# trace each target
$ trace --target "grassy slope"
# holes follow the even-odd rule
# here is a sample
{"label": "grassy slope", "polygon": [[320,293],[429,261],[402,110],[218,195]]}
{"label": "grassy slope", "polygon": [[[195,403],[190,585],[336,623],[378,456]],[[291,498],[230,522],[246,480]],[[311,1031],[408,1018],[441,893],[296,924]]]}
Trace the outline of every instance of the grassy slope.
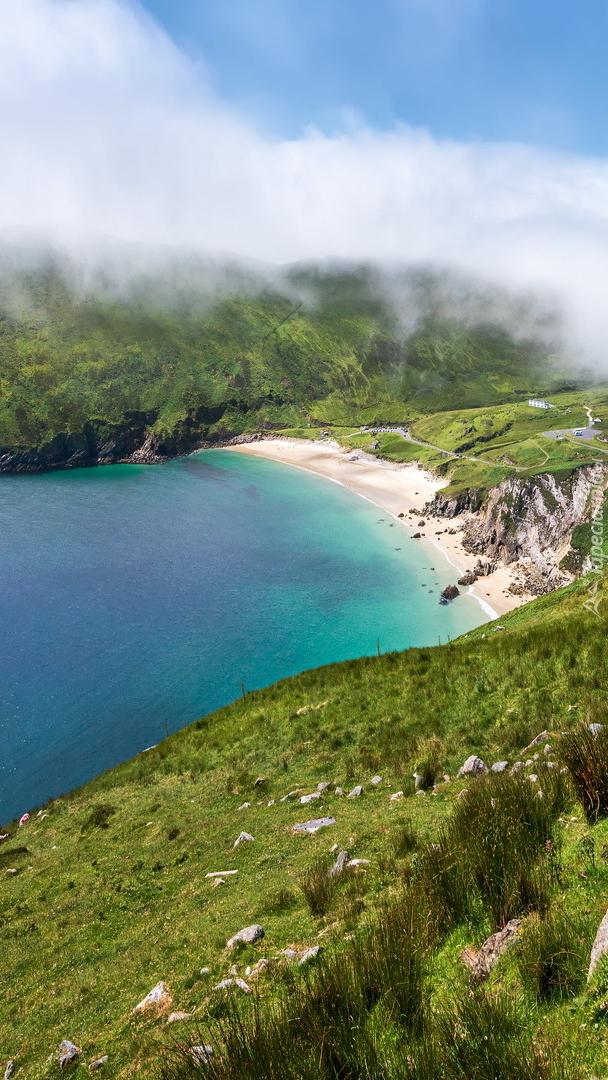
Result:
{"label": "grassy slope", "polygon": [[[2,996],[0,1002],[0,1054],[16,1058],[23,1077],[45,1077],[58,1071],[46,1061],[65,1037],[83,1047],[85,1061],[109,1052],[105,1075],[118,1076],[152,1068],[157,1047],[170,1037],[159,1020],[134,1018],[130,1010],[160,978],[169,982],[177,1009],[192,1010],[201,1024],[209,1001],[218,1001],[209,987],[230,968],[223,946],[229,934],[257,920],[267,928],[264,942],[237,957],[238,970],[263,955],[274,956],[290,943],[313,944],[324,926],[338,924],[322,941],[340,943],[368,920],[380,897],[395,891],[409,860],[395,856],[404,818],[411,819],[420,836],[434,835],[453,807],[461,781],[443,786],[437,796],[388,802],[389,791],[411,791],[411,772],[423,766],[451,773],[474,750],[487,760],[514,756],[543,728],[562,730],[574,715],[588,722],[606,719],[605,623],[583,607],[597,574],[503,617],[501,632],[492,623],[449,645],[328,666],[282,682],[214,714],[51,805],[46,818],[34,818],[0,848],[2,904]],[[604,909],[608,872],[600,858],[591,866],[578,841],[588,831],[578,820],[567,832],[561,904],[586,914],[585,953]],[[304,872],[335,843],[372,862],[368,872],[347,883],[324,919],[311,916],[298,885]],[[559,1026],[560,1036],[581,1042],[580,1054],[598,1071],[608,1068],[603,1027],[597,1040],[581,1030],[590,1006],[583,996],[557,1008],[527,1006],[532,1025]],[[440,997],[459,976],[458,949],[489,932],[483,918],[479,925],[457,930],[436,959],[435,991]],[[349,790],[358,781],[366,787],[361,799],[348,800],[330,792],[308,806],[278,800],[297,786],[311,792],[321,780],[332,780]],[[290,825],[324,813],[335,816],[338,823],[313,837],[292,835]],[[206,872],[239,868],[238,877],[213,890],[205,877]],[[109,806],[105,828],[90,820],[93,809]],[[233,850],[234,839],[245,828],[256,840]],[[594,826],[597,850],[608,840],[607,826]],[[278,981],[271,976],[260,982],[263,994],[273,994]],[[378,790],[367,783],[376,771],[384,777]],[[258,775],[269,779],[262,789],[253,786]],[[504,978],[516,978],[507,963]]]}
{"label": "grassy slope", "polygon": [[[547,412],[527,406],[527,402],[506,404],[491,408],[448,411],[419,419],[410,427],[415,437],[451,452],[481,459],[477,462],[445,460],[440,468],[449,476],[449,485],[445,490],[446,496],[454,495],[468,487],[487,489],[506,477],[569,470],[580,465],[608,459],[605,451],[608,445],[601,437],[593,441],[570,439],[552,440],[542,434],[548,430],[582,427],[588,425],[584,405],[592,407],[594,414],[604,420],[608,419],[608,394],[605,387],[550,395],[555,408]],[[429,464],[438,464],[436,456]]]}
{"label": "grassy slope", "polygon": [[50,263],[0,282],[0,446],[38,446],[60,431],[77,432],[91,419],[119,424],[128,411],[146,412],[160,437],[175,434],[188,417],[195,417],[201,437],[223,431],[238,432],[262,425],[295,426],[310,417],[333,423],[395,422],[439,409],[497,403],[509,399],[515,389],[533,391],[547,385],[555,368],[554,358],[532,341],[516,341],[500,330],[458,321],[452,313],[438,314],[436,299],[421,290],[414,304],[410,287],[396,303],[402,318],[415,328],[405,332],[371,271],[292,272],[271,290],[262,280],[236,296],[214,299],[189,284],[188,267],[176,272],[172,291],[160,280],[135,281],[121,297],[76,288],[65,267]]}

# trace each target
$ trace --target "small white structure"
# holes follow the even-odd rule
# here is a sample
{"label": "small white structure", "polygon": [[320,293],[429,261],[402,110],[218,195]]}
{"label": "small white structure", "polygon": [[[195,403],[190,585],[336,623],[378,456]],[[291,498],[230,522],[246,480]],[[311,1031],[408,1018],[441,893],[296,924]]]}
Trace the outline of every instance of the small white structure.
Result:
{"label": "small white structure", "polygon": [[556,407],[548,402],[544,400],[540,399],[529,399],[528,403],[530,407],[540,408],[545,409],[550,409]]}

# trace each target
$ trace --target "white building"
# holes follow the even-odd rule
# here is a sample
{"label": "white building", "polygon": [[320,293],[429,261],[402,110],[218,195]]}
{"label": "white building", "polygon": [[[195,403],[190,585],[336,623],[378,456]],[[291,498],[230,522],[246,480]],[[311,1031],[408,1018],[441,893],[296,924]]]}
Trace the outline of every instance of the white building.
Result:
{"label": "white building", "polygon": [[545,409],[550,409],[556,407],[545,400],[539,399],[529,399],[528,404],[532,407],[540,408]]}

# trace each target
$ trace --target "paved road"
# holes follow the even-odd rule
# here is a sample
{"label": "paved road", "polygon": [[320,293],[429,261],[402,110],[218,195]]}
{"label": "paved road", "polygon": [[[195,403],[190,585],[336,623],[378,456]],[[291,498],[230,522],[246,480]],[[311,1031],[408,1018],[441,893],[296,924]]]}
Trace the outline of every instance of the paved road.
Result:
{"label": "paved road", "polygon": [[[585,427],[583,428],[577,428],[557,430],[543,432],[542,434],[552,439],[562,438],[568,436],[583,440],[595,439],[598,435],[598,429],[594,427]],[[578,432],[577,436],[574,432]]]}

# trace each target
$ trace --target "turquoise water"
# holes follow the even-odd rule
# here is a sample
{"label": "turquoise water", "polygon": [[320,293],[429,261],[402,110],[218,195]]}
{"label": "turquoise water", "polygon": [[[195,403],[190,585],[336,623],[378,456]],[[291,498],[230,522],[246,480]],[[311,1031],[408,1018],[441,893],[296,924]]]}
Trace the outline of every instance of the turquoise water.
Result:
{"label": "turquoise water", "polygon": [[115,466],[36,475],[0,477],[0,746],[0,822],[66,791],[138,752],[201,715],[239,697],[242,682],[248,691],[311,667],[361,655],[444,641],[482,623],[485,617],[476,601],[465,595],[446,608],[438,604],[440,590],[455,577],[455,572],[432,546],[410,541],[406,530],[373,505],[330,481],[284,465],[224,451],[208,451],[159,466]]}

